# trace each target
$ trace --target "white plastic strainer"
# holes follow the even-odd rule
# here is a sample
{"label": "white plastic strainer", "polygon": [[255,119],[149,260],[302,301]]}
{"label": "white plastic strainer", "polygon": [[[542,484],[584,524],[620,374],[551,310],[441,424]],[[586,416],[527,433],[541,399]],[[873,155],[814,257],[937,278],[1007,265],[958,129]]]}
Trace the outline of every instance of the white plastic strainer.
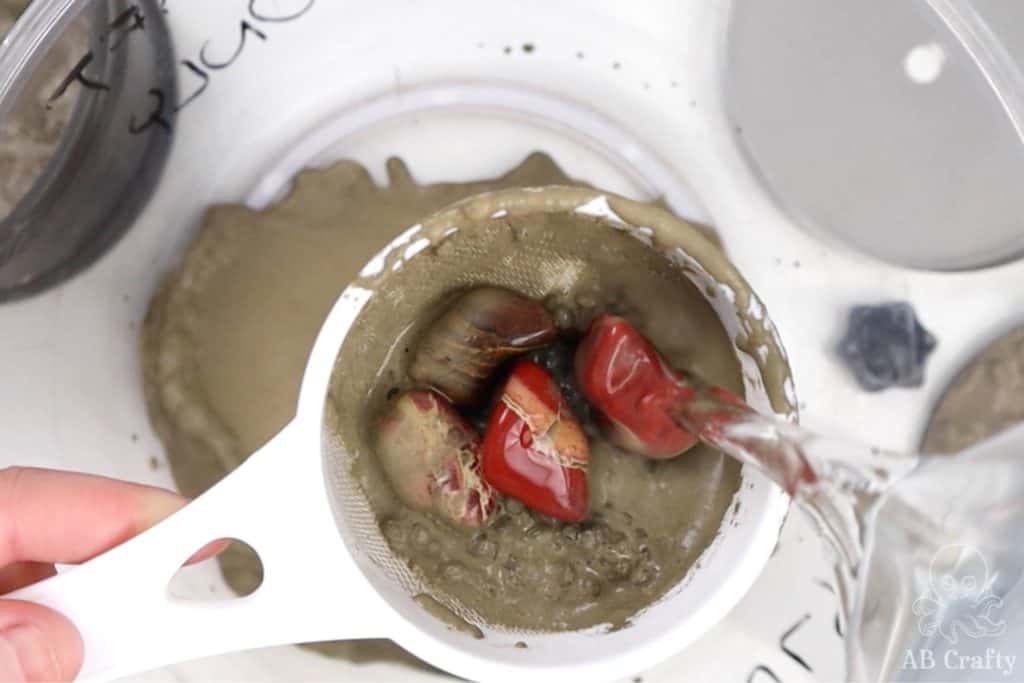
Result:
{"label": "white plastic strainer", "polygon": [[[450,629],[415,603],[416,578],[388,549],[325,416],[325,404],[339,350],[352,341],[362,312],[376,294],[367,282],[380,281],[423,250],[496,214],[511,217],[551,212],[574,212],[593,216],[594,244],[600,244],[600,230],[622,230],[651,245],[652,226],[659,239],[657,246],[704,294],[722,321],[741,361],[747,400],[753,407],[792,418],[795,398],[780,342],[762,306],[738,273],[724,260],[710,258],[717,249],[694,227],[657,208],[587,189],[553,187],[483,194],[456,204],[404,233],[367,266],[361,279],[343,291],[320,331],[305,372],[295,420],[229,476],[177,514],[151,530],[84,565],[16,593],[10,597],[39,602],[65,613],[80,627],[85,643],[84,677],[107,679],[185,659],[276,644],[335,639],[389,637],[425,661],[461,677],[487,681],[608,680],[630,675],[670,656],[712,626],[745,593],[772,551],[789,499],[760,475],[744,467],[740,489],[716,539],[685,578],[667,596],[635,617],[627,629],[525,634],[482,624],[483,640]],[[264,583],[250,596],[217,603],[189,601],[172,596],[166,586],[185,558],[218,537],[244,540],[260,555],[264,568]]]}

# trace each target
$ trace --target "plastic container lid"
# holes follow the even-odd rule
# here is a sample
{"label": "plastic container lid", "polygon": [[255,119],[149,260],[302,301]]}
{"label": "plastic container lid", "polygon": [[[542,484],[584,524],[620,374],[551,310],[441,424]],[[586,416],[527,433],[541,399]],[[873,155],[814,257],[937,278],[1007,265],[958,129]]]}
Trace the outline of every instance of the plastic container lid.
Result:
{"label": "plastic container lid", "polygon": [[732,16],[725,83],[728,106],[737,139],[768,191],[806,228],[893,263],[920,269],[955,270],[988,266],[1016,258],[1024,252],[1024,199],[1019,179],[1024,176],[1024,78],[1020,72],[1024,52],[1024,5],[1015,2],[932,0],[839,3],[810,0],[738,0]]}

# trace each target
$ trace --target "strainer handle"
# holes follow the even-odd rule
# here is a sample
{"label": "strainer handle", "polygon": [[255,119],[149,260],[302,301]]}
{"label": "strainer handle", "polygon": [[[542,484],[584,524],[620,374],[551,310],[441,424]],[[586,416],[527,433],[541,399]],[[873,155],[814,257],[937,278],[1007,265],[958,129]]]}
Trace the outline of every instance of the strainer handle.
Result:
{"label": "strainer handle", "polygon": [[[341,540],[330,507],[321,470],[318,426],[308,430],[294,422],[213,488],[164,522],[85,564],[4,597],[44,604],[71,618],[84,638],[85,659],[80,679],[106,680],[184,660],[226,652],[287,643],[382,636],[385,607],[355,564]],[[260,556],[265,571],[262,585],[250,596],[220,601],[185,600],[171,595],[167,585],[184,561],[205,544],[224,537],[246,541]]]}

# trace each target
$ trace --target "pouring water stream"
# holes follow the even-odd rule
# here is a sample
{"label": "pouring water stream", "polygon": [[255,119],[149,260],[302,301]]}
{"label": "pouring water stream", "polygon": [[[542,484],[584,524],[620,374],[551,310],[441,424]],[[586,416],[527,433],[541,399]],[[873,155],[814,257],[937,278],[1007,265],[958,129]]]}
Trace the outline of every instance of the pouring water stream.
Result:
{"label": "pouring water stream", "polygon": [[722,398],[717,389],[694,382],[695,399],[671,406],[671,418],[705,442],[769,475],[810,516],[833,551],[840,601],[847,620],[846,651],[849,680],[988,680],[1012,675],[1018,651],[1024,655],[1024,587],[1024,553],[1012,539],[1024,520],[1024,485],[1015,456],[1024,442],[1024,427],[1012,429],[959,455],[947,456],[904,454],[822,436],[788,422],[760,414]]}

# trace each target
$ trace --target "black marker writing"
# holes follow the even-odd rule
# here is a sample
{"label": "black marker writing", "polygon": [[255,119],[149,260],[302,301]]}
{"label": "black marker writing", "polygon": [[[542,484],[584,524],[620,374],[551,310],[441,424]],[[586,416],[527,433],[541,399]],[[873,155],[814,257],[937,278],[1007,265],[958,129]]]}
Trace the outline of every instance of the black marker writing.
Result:
{"label": "black marker writing", "polygon": [[[133,4],[125,10],[120,13],[109,25],[111,30],[107,33],[107,37],[116,31],[120,32],[118,39],[110,44],[109,50],[112,52],[116,51],[123,43],[126,38],[133,32],[145,30],[146,24],[146,18],[144,13],[140,10],[138,6]],[[101,38],[101,43],[104,39],[105,38]]]}
{"label": "black marker writing", "polygon": [[304,7],[300,10],[291,14],[277,15],[257,11],[258,6],[262,4],[259,0],[249,0],[249,13],[252,18],[259,21],[270,22],[288,22],[299,18],[305,14],[313,7],[315,0],[309,0]]}
{"label": "black marker writing", "polygon": [[781,683],[780,679],[777,676],[771,669],[764,665],[757,665],[751,672],[746,679],[748,683],[754,683],[755,678],[758,674],[762,674],[768,677],[776,683]]}
{"label": "black marker writing", "polygon": [[[153,104],[152,110],[144,116],[131,115],[128,128],[132,134],[139,134],[155,127],[168,133],[172,131],[172,115],[193,104],[210,86],[213,72],[225,71],[240,58],[250,41],[250,35],[264,42],[270,40],[266,28],[258,24],[287,23],[299,19],[314,7],[316,0],[305,0],[298,9],[282,9],[280,0],[248,0],[248,17],[239,18],[239,39],[226,57],[215,53],[219,52],[211,39],[204,42],[197,56],[179,62],[185,69],[182,74],[199,79],[194,88],[176,104],[168,101],[168,96],[162,88],[152,86],[147,92]],[[132,33],[147,31],[147,16],[144,3],[132,3],[112,20],[104,33],[97,37],[98,45],[106,45],[109,52],[117,51]],[[88,89],[96,91],[110,91],[110,86],[85,74],[85,70],[94,61],[95,51],[90,51],[77,64],[49,98],[48,105],[65,94],[69,87],[76,82]],[[168,14],[167,0],[154,0],[154,4],[161,14]],[[301,3],[290,3],[293,8]]]}
{"label": "black marker writing", "polygon": [[137,123],[136,115],[132,115],[129,124],[129,129],[132,134],[139,134],[147,130],[154,125],[158,126],[166,132],[171,132],[171,125],[164,115],[164,110],[166,103],[166,96],[162,89],[158,88],[151,88],[148,93],[154,101],[154,108],[147,118],[141,125]]}
{"label": "black marker writing", "polygon": [[94,58],[93,52],[91,50],[74,66],[72,70],[61,82],[48,99],[48,104],[52,103],[59,98],[65,93],[72,83],[77,82],[88,89],[104,91],[111,90],[108,85],[97,80],[92,79],[86,76],[84,72]]}
{"label": "black marker writing", "polygon": [[184,60],[180,63],[185,66],[189,71],[199,77],[201,81],[197,88],[186,98],[179,102],[175,107],[174,111],[177,112],[184,108],[190,104],[205,91],[209,84],[210,78],[209,74],[190,60]]}
{"label": "black marker writing", "polygon": [[781,636],[779,644],[782,651],[809,672],[813,672],[811,668],[803,658],[787,646],[787,640],[801,627],[811,618],[810,613],[806,614],[797,622],[785,632]]}
{"label": "black marker writing", "polygon": [[266,34],[256,28],[247,20],[242,20],[240,24],[240,39],[238,44],[233,53],[226,60],[218,62],[212,61],[207,55],[207,50],[210,45],[210,41],[205,42],[200,51],[200,61],[208,68],[214,70],[220,70],[229,67],[241,54],[245,47],[247,35],[251,33],[264,41],[268,40]]}

